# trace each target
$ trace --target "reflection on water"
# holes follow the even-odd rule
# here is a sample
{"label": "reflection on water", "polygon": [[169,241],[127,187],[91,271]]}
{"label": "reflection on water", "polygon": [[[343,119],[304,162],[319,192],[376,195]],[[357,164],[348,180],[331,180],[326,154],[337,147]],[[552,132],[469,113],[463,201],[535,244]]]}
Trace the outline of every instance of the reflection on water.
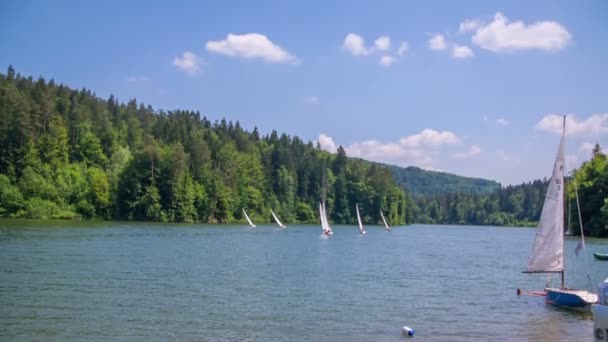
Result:
{"label": "reflection on water", "polygon": [[[416,329],[416,339],[445,341],[496,340],[540,341],[592,340],[591,317],[557,309],[543,303],[542,298],[517,296],[514,289],[542,289],[547,279],[522,274],[531,248],[534,233],[533,229],[453,226],[421,226],[399,227],[388,233],[379,227],[368,226],[368,235],[361,237],[356,226],[334,226],[335,236],[323,239],[317,225],[290,225],[285,231],[269,225],[251,229],[238,225],[199,225],[41,221],[0,221],[0,299],[0,335],[7,339],[105,340],[124,339],[179,340],[301,340],[328,341],[401,341],[401,326],[406,325]],[[573,287],[586,287],[585,275],[589,269],[596,285],[607,276],[605,265],[588,258],[575,258],[572,252],[577,241],[567,239],[567,283]],[[587,240],[588,251],[607,249],[604,240]]]}

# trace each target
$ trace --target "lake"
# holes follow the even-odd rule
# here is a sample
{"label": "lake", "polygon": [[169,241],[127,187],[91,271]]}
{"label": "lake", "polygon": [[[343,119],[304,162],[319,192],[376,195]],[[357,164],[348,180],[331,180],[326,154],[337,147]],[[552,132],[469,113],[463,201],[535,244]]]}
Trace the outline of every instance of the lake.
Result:
{"label": "lake", "polygon": [[[532,247],[535,229],[490,227],[413,225],[386,232],[378,226],[367,226],[367,236],[360,236],[355,226],[333,226],[335,236],[322,239],[320,225],[293,225],[282,231],[268,224],[250,230],[243,225],[210,225],[0,220],[0,337],[5,340],[183,340],[280,341],[402,341],[401,327],[405,325],[415,328],[417,341],[516,340],[592,340],[592,316],[572,313],[546,305],[542,298],[517,296],[515,289],[540,290],[547,281],[547,276],[522,274]],[[566,241],[566,283],[572,287],[587,288],[586,273],[590,273],[594,292],[598,283],[608,276],[608,262],[593,261],[592,251],[608,252],[608,241],[587,239],[587,257],[575,257],[573,252],[578,239]]]}

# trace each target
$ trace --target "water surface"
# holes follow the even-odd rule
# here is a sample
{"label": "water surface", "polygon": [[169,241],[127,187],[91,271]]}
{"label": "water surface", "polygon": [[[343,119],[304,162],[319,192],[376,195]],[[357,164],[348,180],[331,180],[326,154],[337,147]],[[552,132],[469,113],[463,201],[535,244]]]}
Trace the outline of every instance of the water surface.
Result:
{"label": "water surface", "polygon": [[[547,276],[522,274],[532,245],[534,229],[487,227],[414,225],[387,232],[377,226],[367,226],[368,234],[362,237],[355,226],[334,226],[335,236],[323,239],[318,225],[293,225],[282,231],[270,225],[249,229],[241,225],[168,225],[141,223],[104,223],[45,221],[0,221],[0,337],[5,340],[109,340],[358,341],[401,341],[401,326],[408,325],[416,330],[416,339],[426,341],[513,340],[592,340],[592,317],[556,309],[545,304],[541,298],[516,296],[516,287],[532,290],[542,289]],[[586,273],[592,276],[593,288],[608,275],[608,262],[593,261],[591,251],[608,252],[606,241],[587,239],[587,257],[576,258],[573,253],[577,240],[566,240],[567,285],[587,289]]]}

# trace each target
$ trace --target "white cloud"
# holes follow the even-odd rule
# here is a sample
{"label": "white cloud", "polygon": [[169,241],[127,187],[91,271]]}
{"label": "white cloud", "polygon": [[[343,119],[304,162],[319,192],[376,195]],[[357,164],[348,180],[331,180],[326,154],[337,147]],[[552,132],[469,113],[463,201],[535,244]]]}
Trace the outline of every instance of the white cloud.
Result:
{"label": "white cloud", "polygon": [[[595,114],[582,121],[577,121],[574,115],[568,115],[566,118],[566,134],[570,136],[577,135],[587,135],[598,136],[605,133],[608,133],[608,114]],[[561,115],[552,114],[544,117],[536,124],[536,130],[556,133],[561,134],[563,125],[563,116]]]}
{"label": "white cloud", "polygon": [[431,129],[426,129],[421,132],[401,139],[400,142],[402,145],[410,147],[429,146],[438,146],[443,145],[456,144],[460,143],[460,138],[452,132],[448,131],[439,132],[435,130]]}
{"label": "white cloud", "polygon": [[298,63],[297,57],[275,44],[264,35],[257,33],[249,33],[240,35],[236,34],[228,34],[225,40],[217,41],[210,41],[206,43],[206,47],[207,51],[226,55],[251,59],[259,58],[271,63]]}
{"label": "white cloud", "polygon": [[319,98],[316,96],[311,96],[307,98],[307,101],[310,105],[311,104],[315,105],[319,103]]}
{"label": "white cloud", "polygon": [[474,157],[478,155],[482,152],[482,150],[479,146],[475,145],[472,145],[468,151],[464,152],[454,153],[451,157],[458,159],[465,159]]}
{"label": "white cloud", "polygon": [[347,50],[354,56],[362,56],[371,54],[373,49],[365,48],[365,44],[364,39],[360,36],[354,33],[349,33],[345,38],[343,44],[343,48]]}
{"label": "white cloud", "polygon": [[511,123],[509,121],[503,118],[498,118],[496,121],[497,124],[501,126],[507,126]]}
{"label": "white cloud", "polygon": [[149,81],[149,78],[145,76],[139,75],[131,75],[133,76],[129,76],[126,78],[127,82],[131,83],[144,82]]}
{"label": "white cloud", "polygon": [[409,165],[415,165],[427,169],[435,169],[437,161],[437,151],[412,148],[408,148],[397,142],[392,142],[384,143],[374,140],[368,140],[361,142],[357,142],[345,147],[346,152],[348,156],[360,158],[372,161],[381,162],[404,166]]}
{"label": "white cloud", "polygon": [[591,157],[594,147],[595,149],[595,144],[590,142],[586,142],[582,143],[578,150],[578,154],[581,155],[583,155],[589,158]]}
{"label": "white cloud", "polygon": [[466,58],[472,58],[474,55],[473,51],[467,46],[454,44],[453,49],[453,57],[461,59]]}
{"label": "white cloud", "polygon": [[499,159],[504,162],[514,164],[518,164],[520,163],[520,159],[517,157],[512,156],[508,154],[503,150],[497,150],[496,153]]}
{"label": "white cloud", "polygon": [[374,41],[374,44],[377,49],[381,51],[386,51],[390,49],[391,41],[390,42],[390,37],[386,36],[381,36]]}
{"label": "white cloud", "polygon": [[386,56],[382,56],[379,62],[379,64],[380,64],[387,67],[392,65],[396,60],[395,58],[391,56],[385,55]]}
{"label": "white cloud", "polygon": [[[344,147],[348,156],[353,157],[362,158],[367,160],[405,166],[410,165],[415,165],[423,168],[436,170],[440,150],[443,145],[447,145],[460,143],[460,139],[453,133],[448,131],[440,132],[430,129],[425,129],[422,132],[405,137],[395,142],[380,142],[376,140],[368,140],[360,142],[356,142]],[[338,146],[333,139],[325,134],[320,134],[318,140],[319,143],[323,149],[335,153]],[[481,152],[481,150],[477,151],[478,147],[474,146],[468,153],[473,155]]]}
{"label": "white cloud", "polygon": [[403,41],[402,41],[398,49],[397,54],[399,56],[404,56],[405,54],[409,49],[409,45],[407,42]]}
{"label": "white cloud", "polygon": [[437,34],[430,39],[428,43],[431,50],[444,50],[447,48],[447,44],[443,35],[441,34]]}
{"label": "white cloud", "polygon": [[590,142],[583,142],[576,153],[572,154],[566,155],[566,163],[567,169],[571,170],[579,167],[582,162],[586,161],[591,159],[592,154],[595,144]]}
{"label": "white cloud", "polygon": [[480,21],[476,20],[466,20],[460,24],[459,31],[461,33],[463,33],[475,30],[483,24]]}
{"label": "white cloud", "polygon": [[547,51],[556,51],[564,48],[570,40],[572,36],[565,27],[554,21],[542,21],[527,25],[521,21],[510,22],[502,13],[497,12],[493,21],[486,25],[481,25],[477,27],[475,33],[472,38],[473,43],[484,49],[494,52],[534,49],[539,49]]}
{"label": "white cloud", "polygon": [[337,146],[334,141],[331,137],[323,133],[321,133],[318,138],[318,142],[321,147],[321,149],[334,153],[337,151]]}
{"label": "white cloud", "polygon": [[182,58],[174,57],[173,61],[173,65],[174,65],[179,69],[187,73],[188,75],[193,76],[199,72],[200,68],[200,58],[195,54],[189,51],[185,51]]}

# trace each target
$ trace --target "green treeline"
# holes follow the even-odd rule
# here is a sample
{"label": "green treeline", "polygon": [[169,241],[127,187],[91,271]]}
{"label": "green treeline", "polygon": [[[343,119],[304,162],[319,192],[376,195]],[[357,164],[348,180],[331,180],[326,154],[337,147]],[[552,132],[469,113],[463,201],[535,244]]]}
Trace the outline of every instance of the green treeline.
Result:
{"label": "green treeline", "polygon": [[[532,226],[537,224],[540,217],[545,194],[548,186],[547,180],[537,180],[528,183],[500,188],[491,193],[449,193],[425,195],[416,195],[412,204],[412,221],[419,223],[461,224],[511,226]],[[567,228],[570,221],[572,234],[580,236],[580,229],[575,188],[578,188],[578,194],[584,231],[586,236],[608,237],[608,161],[606,155],[601,152],[599,145],[596,145],[593,151],[592,158],[573,171],[573,175],[566,180],[566,190],[565,209],[570,211],[565,219]]]}
{"label": "green treeline", "polygon": [[490,193],[448,193],[416,196],[412,214],[414,222],[425,223],[458,224],[487,225],[510,226],[535,225],[539,219],[548,182],[537,180],[532,182],[514,186],[501,187]]}
{"label": "green treeline", "polygon": [[378,223],[382,209],[392,225],[411,223],[406,193],[393,180],[391,171],[385,167],[347,158],[341,147],[336,154],[327,153],[309,142],[274,131],[269,135],[261,136],[255,128],[252,132],[245,131],[238,122],[217,121],[213,123],[195,111],[159,111],[132,100],[125,104],[118,101],[112,96],[107,100],[100,99],[88,90],[74,90],[56,82],[23,77],[9,67],[7,74],[0,74],[0,217],[117,219],[183,222],[230,222],[243,221],[241,208],[245,208],[255,222],[271,221],[270,208],[285,222],[318,222],[318,201],[325,196],[330,220],[336,223],[356,223],[354,205],[359,203],[365,222]]}
{"label": "green treeline", "polygon": [[570,211],[572,226],[572,233],[575,235],[580,235],[580,228],[576,206],[577,201],[576,199],[575,186],[578,193],[578,201],[580,204],[580,211],[585,236],[608,237],[608,159],[606,154],[602,153],[599,145],[597,143],[592,152],[592,156],[591,160],[584,162],[579,169],[574,170],[573,181],[567,183],[567,196],[572,204]]}

